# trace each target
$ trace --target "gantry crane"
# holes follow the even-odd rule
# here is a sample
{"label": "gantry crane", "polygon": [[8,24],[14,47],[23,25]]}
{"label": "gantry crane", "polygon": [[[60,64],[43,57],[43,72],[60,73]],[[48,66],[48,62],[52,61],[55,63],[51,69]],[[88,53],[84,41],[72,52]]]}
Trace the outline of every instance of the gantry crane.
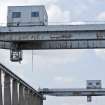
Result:
{"label": "gantry crane", "polygon": [[34,49],[37,50],[41,50],[46,49],[44,50],[59,49],[92,49],[105,48],[105,24],[89,24],[87,25],[57,25],[39,26],[21,27],[0,27],[0,48],[3,49],[10,49],[11,54],[10,52],[11,61],[21,61],[22,59],[22,50],[30,50]]}
{"label": "gantry crane", "polygon": [[[22,50],[33,50],[33,49],[37,50],[41,50],[46,49],[44,50],[59,49],[94,49],[105,48],[105,24],[92,24],[72,25],[48,25],[47,14],[44,7],[42,6],[17,6],[15,7],[9,7],[8,17],[7,22],[7,26],[4,27],[0,26],[0,49],[9,49],[10,51],[10,60],[13,62],[21,62],[22,60]],[[90,85],[90,89],[88,86],[86,89],[49,89],[47,88],[43,89],[39,89],[39,93],[43,94],[42,95],[46,94],[56,96],[87,96],[87,100],[90,102],[91,100],[91,96],[105,96],[105,89],[96,86],[101,86],[99,81],[91,81],[93,82],[90,81],[88,85]],[[94,87],[94,82],[96,85],[95,89]],[[23,14],[22,12],[24,12],[24,16]]]}
{"label": "gantry crane", "polygon": [[22,61],[22,50],[30,50],[34,49],[37,50],[48,49],[46,50],[53,49],[90,49],[101,48],[105,48],[105,24],[94,24],[74,25],[48,25],[48,18],[46,10],[44,6],[9,6],[8,9],[7,22],[7,26],[3,27],[1,25],[0,30],[0,48],[3,49],[10,49],[10,60],[13,62],[18,62]]}
{"label": "gantry crane", "polygon": [[101,85],[101,81],[99,80],[88,80],[87,83],[87,87],[85,88],[63,88],[65,89],[60,88],[56,88],[50,89],[48,88],[38,89],[39,93],[45,96],[47,95],[59,97],[64,97],[67,96],[65,97],[78,96],[87,96],[87,102],[91,102],[92,100],[92,96],[105,96],[105,88],[102,88]]}
{"label": "gantry crane", "polygon": [[46,10],[44,6],[10,6],[8,7],[7,22],[7,26],[3,27],[0,27],[0,48],[3,49],[10,49],[10,60],[14,62],[21,61],[22,61],[22,50],[29,50],[36,49],[34,50],[51,49],[88,49],[101,48],[105,48],[105,24],[94,24],[74,25],[48,25],[48,16]]}

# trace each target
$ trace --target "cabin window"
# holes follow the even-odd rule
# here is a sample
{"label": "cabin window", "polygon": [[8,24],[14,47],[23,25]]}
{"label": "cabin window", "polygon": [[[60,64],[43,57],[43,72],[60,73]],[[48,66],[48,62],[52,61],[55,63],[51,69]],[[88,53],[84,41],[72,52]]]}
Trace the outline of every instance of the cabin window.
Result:
{"label": "cabin window", "polygon": [[96,85],[100,85],[99,81],[98,83],[97,81]]}
{"label": "cabin window", "polygon": [[21,16],[21,12],[13,12],[12,14],[12,18],[20,18]]}
{"label": "cabin window", "polygon": [[31,17],[39,17],[39,12],[32,12],[31,15]]}
{"label": "cabin window", "polygon": [[92,85],[92,83],[88,83],[88,85]]}

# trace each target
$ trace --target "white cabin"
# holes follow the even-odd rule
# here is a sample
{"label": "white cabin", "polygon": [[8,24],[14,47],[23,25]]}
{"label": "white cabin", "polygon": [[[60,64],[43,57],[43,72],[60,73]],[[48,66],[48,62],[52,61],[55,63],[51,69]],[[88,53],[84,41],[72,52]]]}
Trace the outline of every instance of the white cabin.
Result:
{"label": "white cabin", "polygon": [[48,16],[45,8],[42,4],[41,6],[9,6],[8,9],[7,24],[8,27],[15,26],[17,27],[22,26],[43,26],[48,25]]}
{"label": "white cabin", "polygon": [[101,81],[102,80],[87,80],[87,88],[90,89],[98,89],[102,88]]}

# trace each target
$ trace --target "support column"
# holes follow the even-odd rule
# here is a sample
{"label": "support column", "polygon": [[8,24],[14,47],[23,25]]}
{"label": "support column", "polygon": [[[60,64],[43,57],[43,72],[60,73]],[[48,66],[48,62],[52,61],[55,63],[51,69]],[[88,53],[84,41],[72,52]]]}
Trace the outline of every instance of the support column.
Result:
{"label": "support column", "polygon": [[40,97],[36,96],[37,101],[37,105],[43,105],[43,101]]}
{"label": "support column", "polygon": [[39,98],[39,105],[43,105],[43,99]]}
{"label": "support column", "polygon": [[12,105],[18,105],[18,92],[17,81],[13,79],[13,83],[12,87],[13,85],[12,92]]}
{"label": "support column", "polygon": [[36,102],[37,104],[35,105],[39,105],[39,100],[36,94],[36,98],[35,96],[36,100]]}
{"label": "support column", "polygon": [[4,105],[11,105],[11,93],[10,82],[11,84],[10,80],[10,76],[9,75],[5,73],[4,88]]}
{"label": "support column", "polygon": [[0,72],[0,105],[3,105],[2,94],[2,85],[1,80],[2,82],[1,75],[1,69]]}
{"label": "support column", "polygon": [[33,97],[34,101],[34,105],[39,105],[39,102],[37,101],[39,101],[36,94],[35,93]]}
{"label": "support column", "polygon": [[29,91],[29,105],[32,105],[32,93],[33,92]]}
{"label": "support column", "polygon": [[36,105],[35,94],[33,94],[33,102],[34,104],[32,105]]}
{"label": "support column", "polygon": [[29,91],[26,87],[24,93],[25,91],[25,105],[30,105],[29,102]]}
{"label": "support column", "polygon": [[31,96],[32,98],[32,105],[43,105],[43,100],[40,100],[40,99],[37,95],[33,93]]}
{"label": "support column", "polygon": [[19,87],[19,105],[26,105],[24,101],[25,100],[24,93],[24,88],[22,84],[20,84]]}
{"label": "support column", "polygon": [[31,95],[32,105],[36,105],[34,103],[34,94],[32,93]]}
{"label": "support column", "polygon": [[30,97],[30,101],[31,101],[30,105],[38,105],[37,100],[36,98],[35,100],[35,96],[33,92],[31,92]]}

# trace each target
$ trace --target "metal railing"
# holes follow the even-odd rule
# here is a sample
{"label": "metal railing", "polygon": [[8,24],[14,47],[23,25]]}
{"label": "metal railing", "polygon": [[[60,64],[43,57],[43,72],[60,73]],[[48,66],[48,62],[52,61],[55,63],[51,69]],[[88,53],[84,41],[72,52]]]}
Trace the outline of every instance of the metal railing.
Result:
{"label": "metal railing", "polygon": [[[49,19],[48,24],[49,25],[80,25],[84,24],[82,25],[87,24],[105,24],[105,21],[101,20],[94,20],[90,21],[92,20],[78,21],[59,21],[59,19],[54,19],[56,20],[52,19]],[[40,26],[41,24],[41,26],[45,25],[44,22],[40,21],[41,22],[19,22],[19,23],[17,22],[9,23],[8,22],[8,26],[17,26],[17,23],[18,23],[18,26],[23,26],[24,25],[25,26],[29,26],[27,25],[32,26]],[[0,26],[7,26],[7,23],[0,23]],[[58,21],[57,22],[57,20],[58,20]],[[19,24],[20,24],[21,25],[19,25]]]}

